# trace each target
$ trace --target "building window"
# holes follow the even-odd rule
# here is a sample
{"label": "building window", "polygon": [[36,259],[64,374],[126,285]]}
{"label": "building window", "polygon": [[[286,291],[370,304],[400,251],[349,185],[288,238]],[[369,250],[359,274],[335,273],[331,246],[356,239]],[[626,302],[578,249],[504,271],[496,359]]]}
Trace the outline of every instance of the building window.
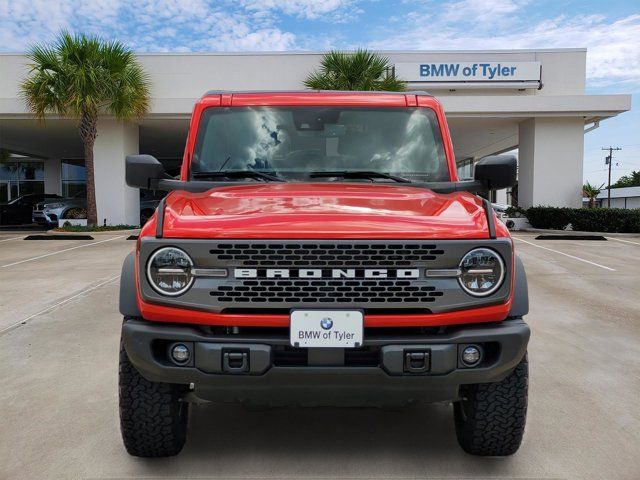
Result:
{"label": "building window", "polygon": [[460,180],[473,178],[473,173],[474,165],[473,158],[464,158],[466,159],[456,160],[457,172],[458,177]]}
{"label": "building window", "polygon": [[62,180],[62,195],[66,198],[86,195],[86,171],[84,159],[63,159],[61,176]]}
{"label": "building window", "polygon": [[0,202],[5,202],[22,195],[38,193],[44,193],[44,165],[43,161],[23,160],[17,160],[11,156],[8,160],[0,162]]}

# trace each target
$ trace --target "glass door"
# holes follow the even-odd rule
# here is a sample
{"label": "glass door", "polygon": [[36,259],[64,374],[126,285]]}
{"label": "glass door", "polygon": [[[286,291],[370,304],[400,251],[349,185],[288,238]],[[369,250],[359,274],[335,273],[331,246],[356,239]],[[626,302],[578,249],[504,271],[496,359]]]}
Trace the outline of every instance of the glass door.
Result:
{"label": "glass door", "polygon": [[10,199],[11,201],[11,192],[10,188],[9,181],[4,180],[0,180],[0,203],[4,203],[9,201]]}

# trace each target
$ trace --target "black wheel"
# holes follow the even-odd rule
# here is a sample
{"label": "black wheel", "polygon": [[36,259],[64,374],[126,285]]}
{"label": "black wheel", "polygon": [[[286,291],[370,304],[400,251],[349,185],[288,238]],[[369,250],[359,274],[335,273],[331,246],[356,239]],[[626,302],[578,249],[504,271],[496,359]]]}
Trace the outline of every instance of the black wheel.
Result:
{"label": "black wheel", "polygon": [[520,446],[525,429],[528,391],[528,360],[526,354],[513,372],[502,381],[494,383],[467,385],[462,386],[460,391],[461,401],[454,403],[454,416],[457,438],[460,445],[464,451],[470,454],[484,456],[505,456],[514,454]]}
{"label": "black wheel", "polygon": [[124,444],[128,453],[134,456],[143,457],[166,457],[178,454],[182,449],[186,440],[189,403],[181,401],[182,394],[187,390],[187,386],[149,381],[142,377],[131,363],[123,346],[121,344],[119,368],[119,404],[121,431]]}
{"label": "black wheel", "polygon": [[147,209],[140,211],[140,227],[144,226],[153,214],[154,210]]}

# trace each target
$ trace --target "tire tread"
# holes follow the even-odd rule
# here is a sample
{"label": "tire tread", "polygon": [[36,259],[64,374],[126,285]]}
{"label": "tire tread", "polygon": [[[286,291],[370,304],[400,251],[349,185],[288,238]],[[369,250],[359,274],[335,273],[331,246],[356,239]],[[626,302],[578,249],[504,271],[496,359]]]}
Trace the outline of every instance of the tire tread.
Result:
{"label": "tire tread", "polygon": [[458,441],[463,450],[470,454],[484,456],[505,456],[514,454],[520,447],[525,429],[528,395],[528,359],[526,354],[511,374],[500,382],[461,386],[460,395],[463,400],[454,404],[454,416]]}
{"label": "tire tread", "polygon": [[142,376],[131,363],[123,346],[121,344],[119,367],[119,403],[121,432],[126,450],[131,455],[141,457],[162,457],[173,456],[179,453],[182,449],[186,440],[186,436],[188,416],[188,404],[181,401],[180,397],[185,390],[184,386],[179,385],[149,381]]}

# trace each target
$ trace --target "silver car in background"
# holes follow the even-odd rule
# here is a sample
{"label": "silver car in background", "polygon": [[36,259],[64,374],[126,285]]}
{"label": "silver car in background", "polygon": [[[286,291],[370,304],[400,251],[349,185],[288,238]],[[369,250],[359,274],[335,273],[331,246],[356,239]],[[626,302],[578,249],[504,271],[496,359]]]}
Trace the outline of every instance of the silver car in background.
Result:
{"label": "silver car in background", "polygon": [[86,196],[84,192],[79,192],[74,197],[66,198],[62,198],[53,202],[39,203],[35,205],[32,215],[33,222],[48,227],[58,226],[58,220],[62,219],[79,218],[86,218]]}

